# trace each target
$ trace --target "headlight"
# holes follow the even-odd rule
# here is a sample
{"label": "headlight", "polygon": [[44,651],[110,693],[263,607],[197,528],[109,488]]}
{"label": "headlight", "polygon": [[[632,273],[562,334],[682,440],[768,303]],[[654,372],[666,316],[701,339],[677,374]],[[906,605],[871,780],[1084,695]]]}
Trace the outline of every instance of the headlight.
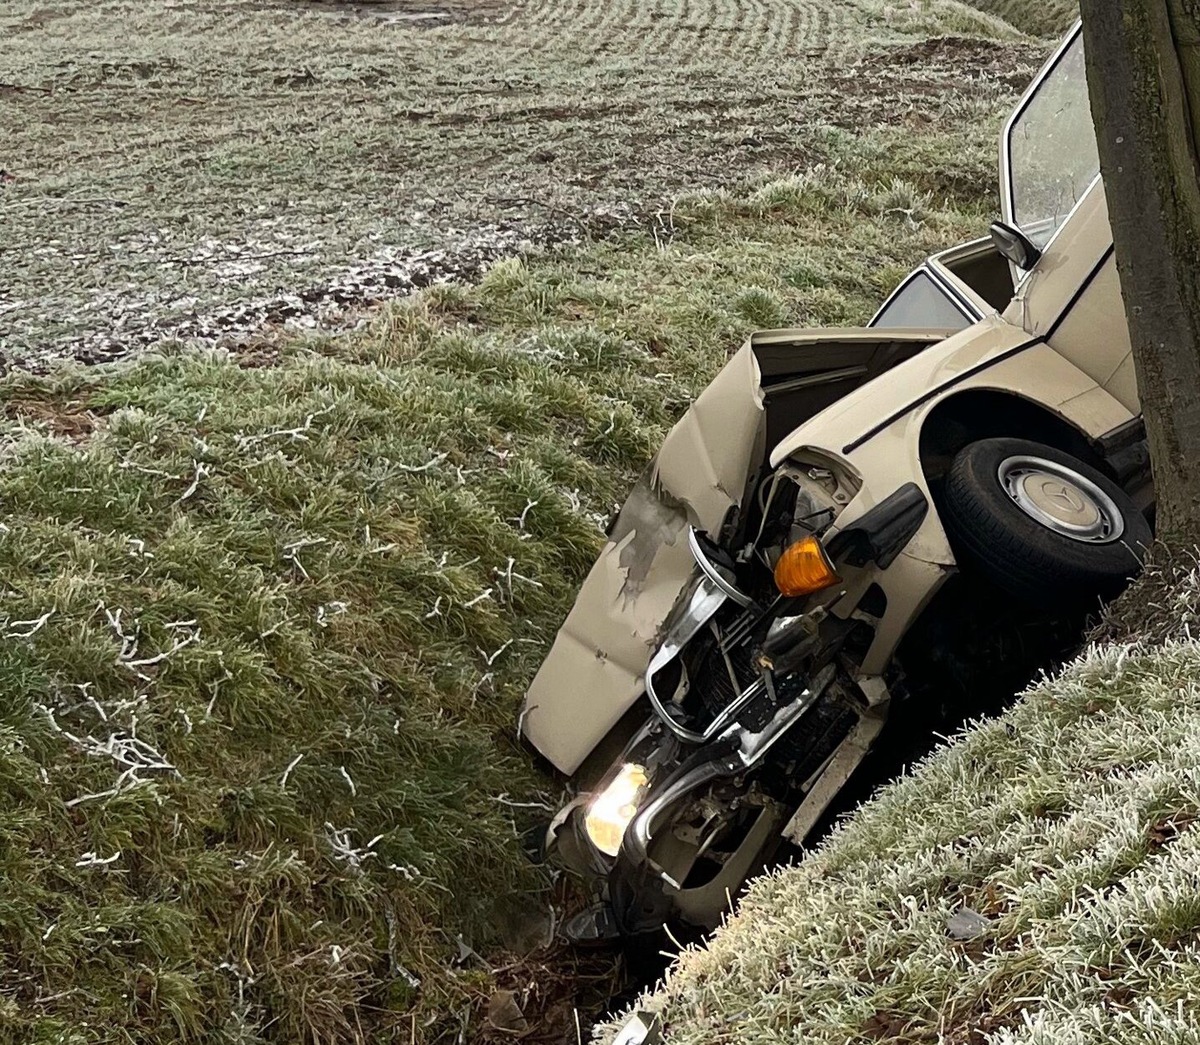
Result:
{"label": "headlight", "polygon": [[637,813],[639,805],[649,788],[649,780],[645,767],[632,763],[624,763],[607,785],[589,804],[585,816],[584,825],[589,838],[599,851],[613,857],[618,854],[625,831]]}
{"label": "headlight", "polygon": [[774,569],[774,578],[780,592],[788,597],[800,596],[824,589],[840,582],[840,578],[819,540],[814,536],[809,535],[792,544],[783,552]]}

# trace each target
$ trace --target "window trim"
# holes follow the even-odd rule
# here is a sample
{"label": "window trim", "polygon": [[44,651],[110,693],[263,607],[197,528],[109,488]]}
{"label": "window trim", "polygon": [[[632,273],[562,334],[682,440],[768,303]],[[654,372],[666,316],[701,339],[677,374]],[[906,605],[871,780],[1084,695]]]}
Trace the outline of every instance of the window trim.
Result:
{"label": "window trim", "polygon": [[[981,317],[1000,311],[982,296],[977,290],[956,274],[947,258],[953,256],[955,263],[965,254],[973,257],[984,254],[998,254],[991,236],[987,235],[937,252],[926,259],[925,264],[973,310]],[[1011,263],[1004,262],[1011,273]]]}

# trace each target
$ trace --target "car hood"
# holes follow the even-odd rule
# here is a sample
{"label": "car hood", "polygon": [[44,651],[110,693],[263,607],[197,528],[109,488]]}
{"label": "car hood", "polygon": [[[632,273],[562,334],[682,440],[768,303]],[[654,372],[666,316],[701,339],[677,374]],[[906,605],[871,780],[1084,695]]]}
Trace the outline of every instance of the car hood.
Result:
{"label": "car hood", "polygon": [[716,532],[731,507],[740,503],[754,455],[762,456],[763,404],[758,363],[749,342],[735,355],[671,432],[632,492],[547,657],[529,689],[522,712],[522,731],[532,744],[564,772],[572,774],[642,692],[642,675],[661,626],[694,566],[688,546],[688,526]]}

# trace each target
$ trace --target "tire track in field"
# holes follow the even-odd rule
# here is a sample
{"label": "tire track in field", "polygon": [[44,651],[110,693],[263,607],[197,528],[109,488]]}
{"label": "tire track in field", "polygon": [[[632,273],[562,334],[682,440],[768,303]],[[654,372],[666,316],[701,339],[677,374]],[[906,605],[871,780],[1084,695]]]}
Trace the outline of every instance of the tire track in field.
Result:
{"label": "tire track in field", "polygon": [[542,0],[528,4],[519,17],[504,26],[503,35],[521,51],[569,50],[580,56],[602,51],[616,58],[646,59],[646,69],[710,67],[736,59],[740,63],[760,56],[809,53],[854,46],[853,37],[869,22],[857,8],[828,3],[817,0],[660,0],[647,3],[625,0],[598,3],[585,0]]}
{"label": "tire track in field", "polygon": [[645,17],[644,26],[639,25],[640,50],[652,61],[654,55],[663,55],[673,65],[678,63],[671,60],[680,50],[680,33],[684,28],[681,17],[682,13],[678,0],[654,0],[653,4],[645,4],[639,14]]}

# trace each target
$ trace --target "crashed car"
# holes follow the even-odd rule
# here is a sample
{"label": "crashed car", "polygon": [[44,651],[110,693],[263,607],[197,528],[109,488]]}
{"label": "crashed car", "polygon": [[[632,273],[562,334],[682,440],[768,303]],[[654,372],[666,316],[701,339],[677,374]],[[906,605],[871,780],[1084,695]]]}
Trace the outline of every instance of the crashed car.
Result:
{"label": "crashed car", "polygon": [[953,651],[976,644],[989,650],[958,677],[964,692],[999,677],[1067,611],[1116,594],[1137,571],[1152,537],[1153,488],[1086,87],[1080,31],[1076,25],[1051,57],[1006,123],[1001,137],[1001,218],[986,237],[930,257],[893,292],[867,327],[754,333],[674,427],[623,508],[525,700],[520,727],[531,745],[572,781],[577,795],[549,824],[545,845],[556,860],[593,882],[598,900],[568,930],[578,940],[636,935],[672,923],[714,926],[746,878],[772,859],[784,841],[802,847],[892,720],[921,717],[922,705],[954,693]]}

